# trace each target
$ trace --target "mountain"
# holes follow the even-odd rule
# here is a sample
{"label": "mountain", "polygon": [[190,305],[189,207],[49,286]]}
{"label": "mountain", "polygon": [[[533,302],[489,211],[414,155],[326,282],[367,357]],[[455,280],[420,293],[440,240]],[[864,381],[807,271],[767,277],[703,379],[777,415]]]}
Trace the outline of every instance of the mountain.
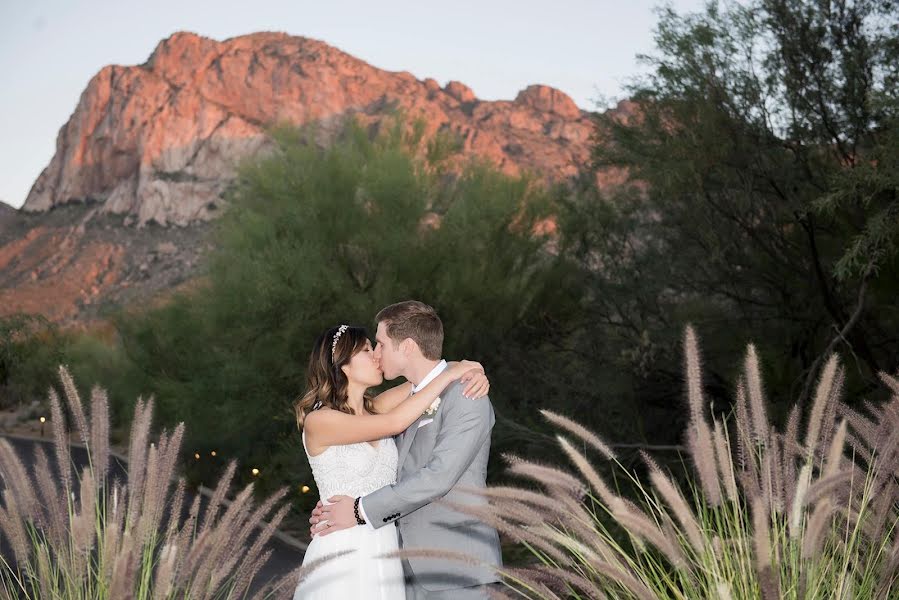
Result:
{"label": "mountain", "polygon": [[190,279],[203,258],[205,225],[222,211],[222,195],[241,161],[271,146],[267,132],[272,125],[318,123],[326,133],[351,116],[372,127],[398,109],[424,123],[426,137],[449,131],[462,139],[463,153],[485,158],[507,173],[534,172],[557,182],[574,176],[589,157],[591,117],[561,91],[542,85],[529,86],[510,101],[481,101],[460,81],[442,86],[432,79],[419,80],[409,73],[384,71],[321,41],[279,33],[256,33],[220,41],[181,31],[162,41],[142,66],[106,66],[90,80],[69,120],[60,130],[54,156],[34,184],[21,210],[0,209],[0,315],[21,310],[44,313],[61,322],[97,315],[101,307],[159,293]]}
{"label": "mountain", "polygon": [[0,200],[0,240],[3,240],[4,231],[18,218],[18,212],[16,209]]}

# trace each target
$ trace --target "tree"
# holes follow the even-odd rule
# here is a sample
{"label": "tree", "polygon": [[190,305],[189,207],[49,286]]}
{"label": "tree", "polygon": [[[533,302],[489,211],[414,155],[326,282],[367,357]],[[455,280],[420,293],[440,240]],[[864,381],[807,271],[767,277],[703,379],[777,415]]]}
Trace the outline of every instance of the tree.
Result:
{"label": "tree", "polygon": [[899,317],[891,304],[899,285],[897,175],[897,83],[899,13],[894,2],[856,1],[760,0],[744,4],[709,4],[703,12],[681,16],[670,9],[662,10],[656,36],[657,53],[643,58],[651,73],[633,83],[625,109],[598,115],[593,167],[626,172],[628,182],[612,192],[586,191],[573,199],[565,224],[565,249],[591,279],[587,302],[589,320],[615,340],[621,356],[637,374],[644,401],[664,412],[681,389],[676,351],[677,331],[689,320],[705,333],[711,355],[706,384],[724,406],[733,351],[752,336],[768,355],[773,389],[790,390],[786,396],[773,398],[782,408],[788,399],[806,400],[822,358],[837,350],[851,357],[853,397],[874,388],[877,371],[892,368],[899,345]]}
{"label": "tree", "polygon": [[42,397],[45,392],[44,384],[51,378],[56,365],[60,362],[62,355],[62,346],[61,337],[57,329],[42,316],[19,313],[0,318],[0,406],[21,404],[26,401]]}
{"label": "tree", "polygon": [[314,129],[274,131],[277,151],[245,165],[230,196],[228,213],[218,222],[205,282],[165,306],[145,312],[131,312],[118,319],[123,341],[145,391],[155,394],[162,423],[187,422],[192,432],[185,449],[203,458],[193,462],[193,478],[207,480],[219,465],[208,458],[212,450],[258,467],[264,476],[260,488],[285,481],[313,486],[290,405],[303,391],[305,365],[315,337],[328,326],[346,322],[370,326],[379,307],[413,297],[435,305],[446,324],[446,356],[475,358],[485,363],[494,383],[494,400],[501,412],[543,401],[557,381],[547,375],[552,362],[541,358],[543,345],[553,336],[546,317],[572,305],[561,282],[569,271],[563,261],[544,250],[547,239],[539,226],[552,206],[553,194],[526,178],[509,178],[482,164],[458,164],[451,170],[446,162],[448,142],[424,144],[417,128],[400,119],[373,136],[353,122],[323,149],[316,141],[320,133]]}

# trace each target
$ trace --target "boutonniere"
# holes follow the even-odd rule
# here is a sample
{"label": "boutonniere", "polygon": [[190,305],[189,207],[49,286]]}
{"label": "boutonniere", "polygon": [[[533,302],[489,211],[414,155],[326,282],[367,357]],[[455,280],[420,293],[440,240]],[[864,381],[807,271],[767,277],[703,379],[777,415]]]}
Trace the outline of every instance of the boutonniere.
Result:
{"label": "boutonniere", "polygon": [[435,414],[441,402],[441,398],[437,397],[431,405],[423,412],[423,416],[430,416]]}

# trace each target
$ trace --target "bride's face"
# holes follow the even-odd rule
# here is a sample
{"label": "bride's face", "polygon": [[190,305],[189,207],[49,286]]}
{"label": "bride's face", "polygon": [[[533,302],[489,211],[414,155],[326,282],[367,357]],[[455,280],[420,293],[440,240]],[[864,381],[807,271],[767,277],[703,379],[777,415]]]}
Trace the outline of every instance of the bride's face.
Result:
{"label": "bride's face", "polygon": [[383,374],[375,357],[375,354],[370,341],[366,340],[364,348],[355,354],[346,365],[345,364],[342,368],[349,381],[354,382],[369,387],[380,385],[383,381]]}

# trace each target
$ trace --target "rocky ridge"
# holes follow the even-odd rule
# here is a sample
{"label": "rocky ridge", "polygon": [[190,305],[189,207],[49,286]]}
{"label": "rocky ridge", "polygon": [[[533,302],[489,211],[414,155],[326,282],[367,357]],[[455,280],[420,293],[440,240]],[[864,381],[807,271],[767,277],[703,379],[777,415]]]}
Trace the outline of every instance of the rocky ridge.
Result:
{"label": "rocky ridge", "polygon": [[424,124],[426,138],[445,131],[461,140],[463,156],[479,156],[510,174],[528,171],[558,182],[577,175],[590,156],[591,116],[560,91],[543,85],[531,85],[509,101],[482,101],[460,81],[441,85],[433,79],[419,80],[409,73],[384,71],[321,41],[279,33],[258,33],[220,41],[181,31],[162,41],[143,65],[104,67],[87,85],[70,119],[59,131],[55,155],[35,183],[21,211],[0,203],[0,316],[19,311],[41,313],[60,323],[82,322],[102,315],[105,308],[154,297],[188,283],[201,273],[207,223],[221,213],[223,195],[240,161],[269,147],[268,127],[279,122],[300,125],[316,122],[325,132],[351,117],[373,127],[399,110]]}

